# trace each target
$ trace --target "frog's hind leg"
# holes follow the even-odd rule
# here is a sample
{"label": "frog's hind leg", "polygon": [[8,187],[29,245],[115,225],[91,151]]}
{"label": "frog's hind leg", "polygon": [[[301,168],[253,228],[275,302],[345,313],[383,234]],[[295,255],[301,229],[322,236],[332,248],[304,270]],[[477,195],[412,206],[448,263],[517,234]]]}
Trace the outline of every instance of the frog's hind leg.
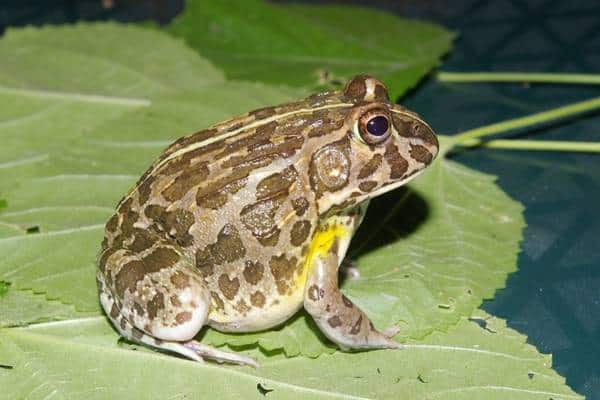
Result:
{"label": "frog's hind leg", "polygon": [[[137,285],[137,289],[122,298],[115,297],[114,290],[105,283],[102,273],[98,273],[97,280],[101,303],[107,315],[121,335],[128,340],[146,345],[150,347],[176,353],[199,362],[206,358],[221,362],[228,362],[257,367],[258,365],[253,359],[238,354],[226,352],[200,343],[192,339],[205,324],[210,304],[210,296],[201,279],[194,271],[183,268],[172,268],[169,279],[174,285],[159,285],[155,280],[150,279]],[[189,286],[183,288],[184,283]]]}

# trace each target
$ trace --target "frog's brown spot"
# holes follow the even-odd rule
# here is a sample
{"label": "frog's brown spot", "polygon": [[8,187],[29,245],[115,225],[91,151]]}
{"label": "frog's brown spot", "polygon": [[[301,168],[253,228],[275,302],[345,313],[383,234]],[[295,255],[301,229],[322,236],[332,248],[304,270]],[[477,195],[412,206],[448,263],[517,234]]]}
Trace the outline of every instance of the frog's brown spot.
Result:
{"label": "frog's brown spot", "polygon": [[293,199],[291,202],[293,208],[296,213],[297,216],[301,216],[305,213],[308,208],[309,204],[307,199],[303,197],[298,197],[300,198]]}
{"label": "frog's brown spot", "polygon": [[354,78],[350,81],[348,83],[345,88],[344,92],[344,96],[353,100],[362,100],[366,96],[367,90],[365,81],[369,77],[364,75],[359,75]]}
{"label": "frog's brown spot", "polygon": [[[165,214],[167,213],[166,208],[155,204],[151,204],[144,208],[144,213],[146,217],[152,220],[157,223],[164,224],[165,222]],[[165,228],[161,226],[164,229]]]}
{"label": "frog's brown spot", "polygon": [[142,259],[146,272],[150,273],[160,271],[161,269],[170,267],[174,265],[180,258],[179,254],[174,250],[170,248],[162,247],[157,247],[153,252],[146,256]]}
{"label": "frog's brown spot", "polygon": [[333,192],[341,189],[347,185],[351,166],[349,155],[349,143],[347,137],[337,142],[328,145],[322,148],[314,154],[311,160],[309,168],[309,176],[312,189],[317,193],[317,197],[320,197],[324,192],[329,191]]}
{"label": "frog's brown spot", "polygon": [[350,334],[355,335],[360,332],[360,330],[362,322],[362,315],[359,315],[358,319],[357,320],[353,326],[351,328],[349,332]]}
{"label": "frog's brown spot", "polygon": [[378,184],[376,181],[364,181],[359,184],[359,189],[364,192],[367,193],[372,191]]}
{"label": "frog's brown spot", "polygon": [[325,293],[324,294],[324,289],[321,288],[316,285],[311,285],[308,290],[308,295],[309,299],[316,302],[323,298]]}
{"label": "frog's brown spot", "polygon": [[154,297],[147,303],[147,307],[148,317],[150,320],[154,319],[158,315],[158,311],[163,309],[164,307],[164,298],[163,294],[159,292],[160,293],[156,293]]}
{"label": "frog's brown spot", "polygon": [[137,302],[134,302],[133,306],[135,313],[139,316],[143,316],[145,315],[145,311],[143,307]]}
{"label": "frog's brown spot", "polygon": [[110,317],[114,319],[118,317],[120,313],[119,309],[115,303],[113,303],[113,304],[110,311]]}
{"label": "frog's brown spot", "polygon": [[301,246],[305,242],[308,237],[310,233],[311,227],[311,222],[305,220],[295,222],[291,230],[290,237],[290,241],[293,246]]}
{"label": "frog's brown spot", "polygon": [[171,275],[170,280],[173,285],[178,289],[183,289],[189,286],[189,276],[181,271],[178,271]]}
{"label": "frog's brown spot", "polygon": [[137,340],[141,340],[144,335],[144,332],[138,328],[132,327],[132,334],[133,338]]}
{"label": "frog's brown spot", "polygon": [[150,248],[154,244],[155,240],[149,231],[144,229],[134,228],[133,236],[134,234],[134,240],[128,247],[130,250],[136,253],[139,253]]}
{"label": "frog's brown spot", "polygon": [[193,243],[193,236],[189,232],[189,230],[195,221],[193,213],[182,209],[176,209],[176,210],[168,214],[167,224],[170,228],[170,230],[175,230],[174,238],[179,245],[183,247],[190,247]]}
{"label": "frog's brown spot", "polygon": [[121,330],[125,330],[127,326],[127,322],[125,318],[126,317],[121,317],[119,325],[120,325],[121,329]]}
{"label": "frog's brown spot", "polygon": [[191,320],[192,318],[192,313],[188,311],[184,311],[186,312],[182,312],[178,313],[175,317],[175,320],[177,324],[182,324]]}
{"label": "frog's brown spot", "polygon": [[252,262],[254,261],[245,261],[245,267],[243,271],[243,275],[245,280],[252,285],[256,285],[262,279],[264,271],[264,266],[258,261]]}
{"label": "frog's brown spot", "polygon": [[149,176],[151,170],[148,170],[140,179],[138,186],[138,192],[139,196],[138,200],[140,205],[145,204],[149,200],[152,190],[152,184],[155,180],[153,177]]}
{"label": "frog's brown spot", "polygon": [[375,86],[374,93],[374,100],[382,102],[389,102],[388,92],[386,87],[378,81]]}
{"label": "frog's brown spot", "polygon": [[145,215],[155,223],[155,228],[158,228],[158,230],[167,232],[181,247],[189,247],[193,242],[193,237],[189,234],[189,230],[195,221],[194,216],[191,212],[181,209],[177,209],[171,212],[167,211],[164,207],[156,205],[149,205],[144,210]]}
{"label": "frog's brown spot", "polygon": [[163,154],[161,158],[162,160],[171,154],[194,143],[201,142],[208,139],[212,138],[216,134],[217,130],[213,128],[211,129],[203,130],[187,136],[180,138],[171,144]]}
{"label": "frog's brown spot", "polygon": [[390,175],[390,179],[398,179],[403,177],[406,172],[408,168],[408,163],[401,155],[398,150],[398,148],[394,143],[389,143],[386,147],[384,156],[391,170]]}
{"label": "frog's brown spot", "polygon": [[308,133],[308,137],[311,138],[323,136],[332,132],[334,132],[342,128],[344,123],[343,118],[335,119],[328,118],[331,110],[321,110],[326,112],[327,116],[321,117],[321,124],[315,123],[311,124],[311,128]]}
{"label": "frog's brown spot", "polygon": [[107,223],[106,226],[107,231],[114,233],[116,230],[118,226],[118,220],[119,222],[118,214],[113,214],[112,216]]}
{"label": "frog's brown spot", "polygon": [[277,227],[274,219],[277,211],[287,196],[284,194],[280,194],[274,197],[265,199],[246,206],[240,211],[240,218],[245,227],[257,238],[263,238],[271,235]]}
{"label": "frog's brown spot", "polygon": [[238,231],[234,225],[230,224],[225,224],[218,234],[217,236],[217,240],[214,244],[210,245],[210,252],[216,264],[230,263],[243,257],[246,253],[246,249],[243,244]]}
{"label": "frog's brown spot", "polygon": [[240,283],[237,277],[230,279],[228,275],[224,273],[218,279],[218,284],[220,289],[223,294],[227,299],[232,300],[236,295],[239,289]]}
{"label": "frog's brown spot", "polygon": [[289,166],[282,171],[268,176],[259,182],[256,189],[256,198],[259,200],[272,196],[277,193],[282,192],[287,193],[291,185],[297,180],[298,175],[294,166]]}
{"label": "frog's brown spot", "polygon": [[106,265],[108,260],[113,254],[119,250],[119,245],[116,245],[113,240],[113,244],[112,247],[108,248],[102,252],[98,262],[98,266],[100,271],[104,273],[106,270]]}
{"label": "frog's brown spot", "polygon": [[276,112],[276,107],[267,107],[265,108],[258,109],[256,110],[251,112],[250,115],[253,115],[257,120],[267,118],[275,114]]}
{"label": "frog's brown spot", "polygon": [[273,247],[277,245],[279,238],[281,230],[279,228],[275,228],[268,236],[262,237],[258,237],[257,239],[261,245],[265,246],[266,247]]}
{"label": "frog's brown spot", "polygon": [[250,170],[242,168],[233,171],[229,175],[213,181],[209,181],[206,185],[200,186],[196,194],[196,202],[198,206],[213,209],[218,209],[227,203],[228,195],[236,193],[246,185]]}
{"label": "frog's brown spot", "polygon": [[269,143],[273,132],[265,129],[262,126],[254,130],[249,130],[238,136],[235,136],[235,139],[226,145],[221,152],[216,155],[214,159],[218,160],[236,153],[245,148],[250,148],[254,146],[261,146],[267,143]]}
{"label": "frog's brown spot", "polygon": [[333,328],[336,328],[342,325],[342,321],[340,317],[336,315],[337,316],[330,317],[327,321],[329,325]]}
{"label": "frog's brown spot", "polygon": [[295,135],[286,134],[282,139],[281,143],[275,144],[271,142],[257,148],[251,149],[254,150],[244,155],[234,155],[222,163],[223,168],[234,168],[238,167],[255,169],[267,165],[274,160],[278,158],[288,158],[297,152],[302,146],[304,142],[304,138],[301,134]]}
{"label": "frog's brown spot", "polygon": [[244,299],[240,299],[235,305],[234,308],[235,310],[244,315],[246,314],[249,309],[250,311],[250,306],[248,305]]}
{"label": "frog's brown spot", "polygon": [[252,292],[250,300],[252,305],[256,307],[261,308],[263,307],[266,301],[264,294],[260,291],[257,291],[253,293]]}
{"label": "frog's brown spot", "polygon": [[217,241],[207,246],[203,249],[198,249],[195,255],[196,266],[204,278],[214,273],[214,265],[220,265],[224,263],[229,263],[237,260],[241,258],[246,254],[246,250],[242,242],[237,229],[233,224],[225,224],[217,236]]}
{"label": "frog's brown spot", "polygon": [[221,311],[224,310],[224,303],[219,294],[213,291],[211,291],[211,295],[213,302],[214,306]]}
{"label": "frog's brown spot", "polygon": [[410,156],[419,162],[423,163],[424,164],[428,164],[432,161],[433,156],[426,147],[418,145],[411,145],[410,150]]}
{"label": "frog's brown spot", "polygon": [[296,257],[292,257],[289,259],[286,258],[285,254],[278,256],[272,256],[269,264],[271,272],[275,280],[277,288],[279,294],[285,294],[288,290],[295,270],[297,266],[297,261]]}
{"label": "frog's brown spot", "polygon": [[173,202],[180,199],[192,188],[203,182],[209,175],[208,163],[206,161],[196,163],[185,168],[181,174],[179,175],[161,192],[166,201]]}
{"label": "frog's brown spot", "polygon": [[132,235],[133,231],[133,227],[134,223],[138,220],[139,214],[131,209],[132,198],[128,198],[119,208],[119,212],[122,216],[121,231],[123,236],[128,237]]}
{"label": "frog's brown spot", "polygon": [[429,145],[437,148],[439,145],[438,141],[435,135],[429,127],[419,121],[415,120],[419,116],[413,113],[415,117],[411,118],[406,116],[401,116],[394,113],[393,116],[393,123],[396,129],[401,136],[406,137],[419,138]]}
{"label": "frog's brown spot", "polygon": [[120,298],[124,297],[125,290],[128,288],[131,294],[136,290],[137,282],[143,279],[146,273],[145,266],[143,262],[136,260],[124,264],[116,275],[115,280],[116,281],[115,285],[116,293]]}
{"label": "frog's brown spot", "polygon": [[380,166],[384,157],[380,154],[375,154],[361,169],[359,172],[358,177],[359,179],[363,179],[368,177],[372,175]]}
{"label": "frog's brown spot", "polygon": [[342,300],[344,305],[349,308],[353,308],[353,303],[344,295],[342,295]]}
{"label": "frog's brown spot", "polygon": [[170,298],[170,300],[171,304],[175,307],[180,307],[182,304],[179,299],[177,295],[172,295]]}

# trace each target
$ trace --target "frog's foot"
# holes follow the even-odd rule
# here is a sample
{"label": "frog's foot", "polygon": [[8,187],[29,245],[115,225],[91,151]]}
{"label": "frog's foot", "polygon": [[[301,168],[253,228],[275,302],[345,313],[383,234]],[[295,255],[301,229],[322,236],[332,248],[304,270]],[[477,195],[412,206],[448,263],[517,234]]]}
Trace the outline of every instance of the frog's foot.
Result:
{"label": "frog's foot", "polygon": [[223,351],[213,347],[206,345],[194,340],[192,340],[178,345],[182,346],[186,349],[195,353],[198,357],[210,359],[220,363],[227,362],[242,365],[247,365],[258,369],[259,364],[252,358],[236,353]]}

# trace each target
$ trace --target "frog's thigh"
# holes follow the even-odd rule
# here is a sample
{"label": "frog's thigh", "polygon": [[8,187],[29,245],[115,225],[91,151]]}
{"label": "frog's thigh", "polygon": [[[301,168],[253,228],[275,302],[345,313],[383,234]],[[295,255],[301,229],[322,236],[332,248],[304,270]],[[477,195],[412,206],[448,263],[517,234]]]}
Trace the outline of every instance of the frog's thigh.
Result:
{"label": "frog's thigh", "polygon": [[[229,362],[257,366],[254,360],[245,356],[226,352],[202,344],[192,339],[205,324],[210,304],[210,294],[198,272],[194,269],[187,267],[184,260],[180,258],[169,266],[161,269],[156,266],[145,266],[145,272],[152,271],[144,276],[132,272],[135,265],[140,266],[140,259],[131,253],[122,252],[108,260],[107,269],[118,268],[111,287],[107,286],[102,274],[98,273],[98,283],[101,303],[107,314],[121,335],[129,340],[147,345],[155,348],[174,352],[197,361],[207,358],[222,362]],[[119,260],[128,260],[123,265],[119,266]],[[163,257],[164,262],[168,262],[167,258]],[[138,281],[134,286],[133,279]]]}
{"label": "frog's thigh", "polygon": [[176,248],[165,243],[158,243],[149,251],[141,255],[128,250],[122,250],[114,254],[107,260],[105,269],[107,277],[105,294],[110,297],[112,304],[102,304],[113,323],[116,312],[112,307],[118,307],[118,315],[124,316],[136,328],[158,339],[181,341],[192,339],[205,323],[210,303],[210,295],[197,271],[187,266],[187,261]]}
{"label": "frog's thigh", "polygon": [[330,252],[322,256],[315,257],[307,280],[304,298],[304,306],[324,334],[343,349],[397,348],[401,345],[389,338],[398,331],[392,330],[389,335],[381,333],[375,329],[368,316],[341,293],[338,287],[338,255]]}

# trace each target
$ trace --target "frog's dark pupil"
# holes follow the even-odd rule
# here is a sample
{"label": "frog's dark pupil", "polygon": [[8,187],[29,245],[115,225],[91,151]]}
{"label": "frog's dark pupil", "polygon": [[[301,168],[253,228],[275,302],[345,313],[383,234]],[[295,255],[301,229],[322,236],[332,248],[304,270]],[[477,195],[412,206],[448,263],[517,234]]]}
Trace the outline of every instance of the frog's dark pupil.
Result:
{"label": "frog's dark pupil", "polygon": [[367,129],[369,133],[375,136],[382,136],[387,132],[389,127],[389,123],[387,118],[383,116],[377,116],[370,119],[367,123]]}

